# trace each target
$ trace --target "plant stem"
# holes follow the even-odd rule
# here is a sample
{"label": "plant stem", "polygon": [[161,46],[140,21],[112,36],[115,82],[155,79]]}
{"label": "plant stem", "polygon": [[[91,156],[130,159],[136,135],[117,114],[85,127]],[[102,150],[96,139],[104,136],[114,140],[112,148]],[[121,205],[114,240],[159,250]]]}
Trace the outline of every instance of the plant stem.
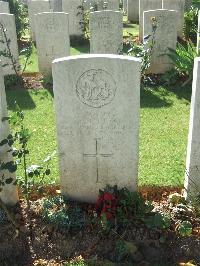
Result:
{"label": "plant stem", "polygon": [[6,33],[6,29],[4,29],[4,27],[2,23],[0,21],[0,26],[2,30],[6,43],[7,48],[9,56],[9,57],[11,60],[13,67],[14,70],[16,75],[18,76],[18,72],[16,66],[16,61],[15,61],[11,52],[10,46],[9,43],[10,41],[7,37]]}
{"label": "plant stem", "polygon": [[26,193],[25,195],[27,203],[27,208],[30,209],[30,204],[29,195],[28,180],[27,170],[26,155],[25,151],[26,149],[26,144],[24,141],[22,146],[23,152],[23,161],[24,175],[25,179]]}

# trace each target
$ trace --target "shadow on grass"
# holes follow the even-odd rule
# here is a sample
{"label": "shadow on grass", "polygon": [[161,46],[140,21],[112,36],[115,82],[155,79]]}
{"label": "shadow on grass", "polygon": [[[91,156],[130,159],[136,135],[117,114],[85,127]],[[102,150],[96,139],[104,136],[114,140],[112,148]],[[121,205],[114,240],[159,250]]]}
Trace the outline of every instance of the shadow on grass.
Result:
{"label": "shadow on grass", "polygon": [[75,45],[71,48],[77,49],[76,50],[82,54],[85,54],[90,53],[90,48],[89,44],[85,45],[87,44],[83,45],[85,46]]}
{"label": "shadow on grass", "polygon": [[165,99],[165,96],[167,96],[166,92],[160,93],[159,91],[159,95],[156,95],[152,89],[148,88],[142,88],[141,91],[141,108],[155,108],[168,107],[172,105],[172,103],[169,99]]}
{"label": "shadow on grass", "polygon": [[15,102],[17,103],[22,110],[27,109],[34,109],[36,106],[30,94],[30,91],[23,89],[19,90],[19,89],[15,91],[13,90],[6,90],[7,103],[9,111],[10,110],[14,110],[15,108]]}
{"label": "shadow on grass", "polygon": [[167,87],[166,88],[167,90],[174,93],[177,97],[179,99],[184,99],[188,101],[189,102],[191,101],[192,87],[192,85],[190,84],[186,86],[182,87],[181,88],[181,84],[176,85]]}
{"label": "shadow on grass", "polygon": [[137,24],[133,24],[132,22],[123,22],[123,28],[136,28],[137,30]]}

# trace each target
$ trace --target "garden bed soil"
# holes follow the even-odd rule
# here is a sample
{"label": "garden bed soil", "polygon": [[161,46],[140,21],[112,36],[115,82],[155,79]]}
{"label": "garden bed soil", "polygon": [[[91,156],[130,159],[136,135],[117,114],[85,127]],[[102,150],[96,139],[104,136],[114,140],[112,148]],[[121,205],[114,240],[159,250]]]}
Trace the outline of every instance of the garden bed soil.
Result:
{"label": "garden bed soil", "polygon": [[[124,230],[117,230],[113,229],[106,233],[102,230],[100,223],[96,224],[92,224],[76,232],[69,232],[65,229],[59,228],[47,223],[42,217],[42,204],[43,198],[34,194],[32,199],[30,211],[27,213],[25,200],[21,199],[18,205],[13,209],[17,223],[19,224],[20,232],[15,229],[9,221],[5,221],[0,224],[0,266],[8,265],[10,266],[49,265],[53,266],[62,265],[134,265],[140,266],[161,265],[200,265],[200,220],[195,219],[195,229],[190,237],[179,237],[175,232],[173,227],[165,231],[148,229],[141,223],[131,221]],[[146,198],[153,199],[153,204],[155,208],[167,213],[171,212],[168,200],[169,193],[176,191],[180,192],[180,189],[154,189],[144,188],[140,190]],[[129,244],[132,263],[128,262],[128,258],[124,256],[123,260],[119,260],[119,253],[116,252],[116,245],[122,240]],[[90,217],[94,210],[94,206],[89,204],[80,204],[80,207],[84,210],[86,217]],[[48,194],[55,194],[59,192],[57,187],[53,188],[48,188]],[[161,242],[161,237],[166,240]]]}

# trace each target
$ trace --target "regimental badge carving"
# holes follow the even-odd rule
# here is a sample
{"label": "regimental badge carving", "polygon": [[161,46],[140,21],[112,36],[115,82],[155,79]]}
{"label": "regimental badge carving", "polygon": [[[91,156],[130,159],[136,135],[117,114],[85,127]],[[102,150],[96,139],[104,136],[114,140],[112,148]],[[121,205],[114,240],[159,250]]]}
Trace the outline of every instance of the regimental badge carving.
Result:
{"label": "regimental badge carving", "polygon": [[52,33],[56,32],[57,29],[58,31],[59,25],[59,24],[57,20],[53,18],[47,18],[46,23],[45,21],[44,28],[48,31],[46,32]]}
{"label": "regimental badge carving", "polygon": [[116,84],[113,78],[108,72],[101,69],[90,69],[82,74],[79,78],[76,85],[76,91],[77,95],[81,102],[91,107],[98,108],[108,104],[114,99],[116,91]]}

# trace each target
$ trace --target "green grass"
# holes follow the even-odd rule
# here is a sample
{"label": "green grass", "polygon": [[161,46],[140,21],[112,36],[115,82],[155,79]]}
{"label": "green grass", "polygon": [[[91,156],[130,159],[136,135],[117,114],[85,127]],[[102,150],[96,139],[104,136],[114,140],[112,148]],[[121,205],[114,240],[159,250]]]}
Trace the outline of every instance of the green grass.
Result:
{"label": "green grass", "polygon": [[[139,174],[139,185],[157,185],[161,186],[170,185],[174,186],[182,183],[184,175],[189,115],[189,108],[190,90],[177,87],[170,91],[163,87],[155,89],[149,88],[143,89],[141,95],[140,151]],[[55,118],[52,95],[47,90],[33,91],[28,91],[20,90],[16,92],[12,90],[7,92],[7,99],[11,114],[15,99],[24,111],[25,115],[25,123],[33,133],[32,137],[29,144],[29,148],[31,152],[29,161],[33,164],[40,164],[40,160],[44,159],[47,155],[51,154],[56,147],[56,139]],[[52,173],[47,182],[55,180],[58,181],[59,174],[58,167],[58,160],[56,155],[52,162]]]}
{"label": "green grass", "polygon": [[[33,51],[33,52],[29,60],[28,61],[27,66],[25,70],[25,72],[37,72],[39,71],[38,66],[38,57],[36,48],[34,46]],[[23,56],[21,55],[19,59],[20,60],[20,64],[22,67],[23,70],[25,62],[25,58],[24,54]]]}
{"label": "green grass", "polygon": [[[152,89],[147,87],[141,91],[141,111],[140,134],[140,150],[139,173],[139,185],[155,185],[164,186],[168,185],[175,186],[183,183],[185,164],[187,141],[189,118],[189,112],[191,88],[184,89],[180,87],[169,89],[162,87]],[[29,144],[30,154],[30,164],[37,164],[56,149],[57,145],[56,140],[55,115],[53,105],[53,95],[46,90],[35,91],[31,90],[7,90],[7,97],[10,113],[14,112],[12,111],[15,99],[25,114],[25,123],[33,133],[32,137]],[[51,175],[46,182],[58,181],[59,176],[58,163],[58,158],[56,155],[52,162]],[[38,61],[36,48],[33,53],[30,59],[30,63],[27,67],[26,72],[38,72]],[[127,36],[127,31],[134,35],[138,35],[138,25],[129,24],[124,17],[124,36]],[[76,45],[71,48],[71,54],[76,55],[89,52],[89,45]],[[20,64],[24,65],[24,58],[20,56]],[[23,174],[19,170],[18,175]]]}

